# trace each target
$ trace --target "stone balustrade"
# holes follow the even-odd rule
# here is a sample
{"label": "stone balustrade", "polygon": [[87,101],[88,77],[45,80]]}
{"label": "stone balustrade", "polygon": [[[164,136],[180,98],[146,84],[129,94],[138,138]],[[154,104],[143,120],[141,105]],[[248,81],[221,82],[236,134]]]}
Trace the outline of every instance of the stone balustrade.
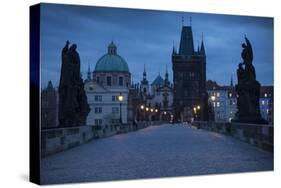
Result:
{"label": "stone balustrade", "polygon": [[252,145],[256,146],[265,150],[273,152],[274,147],[273,146],[273,132],[274,130],[272,125],[264,124],[251,124],[227,122],[210,122],[196,121],[191,124],[196,127],[198,127],[196,128],[220,133],[232,136],[235,138],[248,143]]}
{"label": "stone balustrade", "polygon": [[45,157],[55,153],[63,151],[80,145],[86,143],[95,139],[103,138],[111,136],[118,134],[121,134],[142,129],[151,125],[160,124],[160,122],[139,122],[135,125],[131,124],[124,124],[120,126],[119,124],[113,125],[107,125],[103,127],[99,126],[83,126],[77,127],[59,128],[55,128],[45,129],[41,130],[41,157]]}

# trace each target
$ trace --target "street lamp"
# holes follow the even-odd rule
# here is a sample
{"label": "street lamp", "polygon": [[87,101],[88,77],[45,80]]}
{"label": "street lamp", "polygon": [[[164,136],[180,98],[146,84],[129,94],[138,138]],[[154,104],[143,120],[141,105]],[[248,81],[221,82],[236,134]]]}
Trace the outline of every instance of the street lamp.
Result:
{"label": "street lamp", "polygon": [[121,106],[124,99],[124,98],[120,92],[120,95],[118,96],[118,100],[120,104],[120,122],[122,125],[122,110]]}
{"label": "street lamp", "polygon": [[142,111],[144,109],[144,105],[142,105],[140,107]]}
{"label": "street lamp", "polygon": [[200,105],[199,106],[198,104],[197,109],[200,110]]}
{"label": "street lamp", "polygon": [[211,96],[212,103],[213,102],[217,99],[216,98],[215,96]]}

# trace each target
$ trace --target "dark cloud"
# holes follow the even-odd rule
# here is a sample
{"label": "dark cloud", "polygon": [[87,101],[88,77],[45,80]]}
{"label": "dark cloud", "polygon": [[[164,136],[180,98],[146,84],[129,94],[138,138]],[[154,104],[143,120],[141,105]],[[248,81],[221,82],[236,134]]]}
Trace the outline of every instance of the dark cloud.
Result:
{"label": "dark cloud", "polygon": [[194,39],[194,44],[196,48],[203,35],[207,57],[207,78],[214,80],[221,84],[229,84],[231,75],[235,78],[237,64],[241,61],[240,54],[244,35],[246,34],[252,43],[254,50],[254,64],[256,68],[257,77],[262,84],[273,84],[273,19],[262,17],[237,16],[213,14],[201,14],[195,13],[173,12],[115,8],[109,8],[85,6],[78,6],[47,4],[43,4],[41,14],[41,52],[42,81],[44,86],[51,79],[57,86],[58,84],[60,69],[60,52],[66,40],[77,43],[81,61],[81,71],[85,77],[88,65],[93,70],[97,61],[107,50],[107,46],[113,39],[118,47],[118,52],[128,63],[134,81],[140,81],[144,64],[146,64],[148,78],[151,82],[159,73],[163,76],[167,66],[169,71],[170,79],[172,79],[171,55],[173,43],[178,47],[180,38],[182,16],[185,16],[185,25],[189,24],[189,17],[192,16],[192,24]]}

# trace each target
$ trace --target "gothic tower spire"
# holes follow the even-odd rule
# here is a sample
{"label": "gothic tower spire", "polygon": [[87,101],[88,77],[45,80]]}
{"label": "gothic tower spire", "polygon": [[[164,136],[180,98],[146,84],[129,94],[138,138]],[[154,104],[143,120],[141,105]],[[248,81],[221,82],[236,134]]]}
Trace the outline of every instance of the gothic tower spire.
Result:
{"label": "gothic tower spire", "polygon": [[201,43],[200,54],[205,56],[206,55],[205,52],[204,44],[203,37],[203,32],[202,34],[202,39]]}

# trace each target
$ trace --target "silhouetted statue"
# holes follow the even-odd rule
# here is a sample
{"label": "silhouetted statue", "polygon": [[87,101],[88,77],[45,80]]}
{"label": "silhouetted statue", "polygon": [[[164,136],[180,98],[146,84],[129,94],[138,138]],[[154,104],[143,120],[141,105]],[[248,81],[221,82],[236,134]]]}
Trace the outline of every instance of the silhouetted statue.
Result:
{"label": "silhouetted statue", "polygon": [[88,114],[90,110],[89,106],[87,102],[87,97],[84,90],[84,84],[82,79],[80,75],[80,58],[78,53],[76,50],[78,45],[74,44],[69,48],[69,42],[68,40],[62,50],[61,59],[62,57],[61,72],[59,87],[59,123],[61,127],[65,127],[78,126],[86,125],[86,119]]}
{"label": "silhouetted statue", "polygon": [[238,83],[235,87],[237,95],[237,106],[238,112],[237,110],[236,116],[233,120],[234,122],[257,123],[268,123],[263,119],[261,118],[259,105],[260,91],[260,83],[256,80],[256,76],[255,69],[252,63],[253,59],[253,52],[251,44],[247,37],[245,36],[246,43],[243,43],[242,46],[243,50],[242,51],[241,56],[243,60],[243,63],[239,63],[237,71],[237,75]]}

